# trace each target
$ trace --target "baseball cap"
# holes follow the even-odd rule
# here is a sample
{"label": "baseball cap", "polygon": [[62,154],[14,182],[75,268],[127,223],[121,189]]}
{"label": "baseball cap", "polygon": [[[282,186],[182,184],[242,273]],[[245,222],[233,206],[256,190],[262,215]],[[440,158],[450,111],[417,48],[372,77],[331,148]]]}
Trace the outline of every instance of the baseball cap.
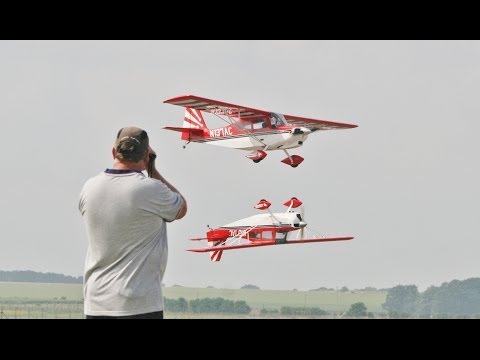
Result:
{"label": "baseball cap", "polygon": [[148,135],[146,131],[137,127],[125,127],[120,129],[117,135],[115,142],[115,148],[118,153],[122,154],[125,160],[135,161],[139,161],[145,154],[149,147],[149,140]]}

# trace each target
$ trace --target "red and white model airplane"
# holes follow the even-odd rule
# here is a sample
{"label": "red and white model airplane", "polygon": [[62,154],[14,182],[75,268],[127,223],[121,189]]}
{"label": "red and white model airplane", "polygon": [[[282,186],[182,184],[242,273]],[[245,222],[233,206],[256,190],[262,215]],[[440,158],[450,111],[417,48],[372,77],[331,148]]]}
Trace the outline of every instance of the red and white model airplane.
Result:
{"label": "red and white model airplane", "polygon": [[[225,225],[216,229],[210,229],[204,238],[194,238],[189,240],[208,240],[209,247],[189,249],[187,251],[198,252],[211,252],[210,257],[212,261],[220,261],[223,251],[228,250],[274,245],[336,241],[349,240],[354,238],[349,236],[339,237],[320,237],[316,235],[309,237],[306,233],[306,228],[307,224],[304,220],[302,212],[291,210],[297,208],[302,205],[301,201],[294,197],[283,204],[289,208],[283,213],[272,213],[269,209],[271,203],[264,199],[255,205],[255,208],[261,210],[268,210],[268,213],[260,214],[245,218]],[[288,239],[290,232],[298,231],[295,239]]]}
{"label": "red and white model airplane", "polygon": [[[319,130],[346,129],[358,127],[356,125],[320,120],[282,114],[261,110],[204,98],[193,95],[185,95],[166,100],[165,103],[186,107],[183,127],[163,127],[166,129],[181,132],[181,139],[188,143],[193,142],[205,143],[220,146],[251,151],[246,157],[257,163],[264,159],[267,155],[266,151],[273,150],[283,150],[287,156],[282,162],[296,168],[304,159],[297,155],[290,155],[286,150],[302,146],[309,134]],[[223,127],[208,129],[201,112],[212,113],[228,124]]]}

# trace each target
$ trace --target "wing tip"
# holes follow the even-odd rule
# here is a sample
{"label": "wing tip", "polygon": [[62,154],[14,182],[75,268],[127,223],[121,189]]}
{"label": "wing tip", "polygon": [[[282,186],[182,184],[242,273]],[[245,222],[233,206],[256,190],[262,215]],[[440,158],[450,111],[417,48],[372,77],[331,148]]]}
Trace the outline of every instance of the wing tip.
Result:
{"label": "wing tip", "polygon": [[334,239],[341,240],[339,241],[346,240],[351,240],[355,238],[352,236],[341,236],[339,237],[332,238]]}
{"label": "wing tip", "polygon": [[163,101],[163,103],[168,103],[172,102],[177,101],[183,98],[187,98],[195,95],[187,94],[181,94],[183,95],[178,95]]}
{"label": "wing tip", "polygon": [[359,126],[356,124],[345,123],[337,122],[330,122],[333,124],[337,124],[342,127],[347,129],[351,129],[356,128]]}

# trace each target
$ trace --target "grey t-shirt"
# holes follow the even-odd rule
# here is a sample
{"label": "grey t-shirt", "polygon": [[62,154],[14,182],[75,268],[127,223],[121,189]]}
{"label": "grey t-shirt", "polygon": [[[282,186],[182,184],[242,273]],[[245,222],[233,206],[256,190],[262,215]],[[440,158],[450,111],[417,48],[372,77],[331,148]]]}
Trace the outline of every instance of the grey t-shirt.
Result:
{"label": "grey t-shirt", "polygon": [[85,264],[84,283],[85,315],[123,316],[154,312],[163,310],[162,281],[167,261],[168,246],[167,241],[166,223],[175,219],[182,205],[182,197],[177,193],[172,191],[162,182],[145,176],[137,172],[126,172],[115,174],[106,171],[86,181],[80,195],[79,208],[86,225],[88,241],[88,250]]}

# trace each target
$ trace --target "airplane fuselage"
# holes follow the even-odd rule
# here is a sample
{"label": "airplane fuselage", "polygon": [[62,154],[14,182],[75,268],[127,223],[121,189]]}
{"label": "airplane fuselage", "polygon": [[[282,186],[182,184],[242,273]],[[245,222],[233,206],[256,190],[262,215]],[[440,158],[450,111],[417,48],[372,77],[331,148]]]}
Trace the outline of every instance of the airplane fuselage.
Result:
{"label": "airplane fuselage", "polygon": [[290,129],[273,130],[269,129],[264,131],[258,131],[247,133],[239,133],[230,126],[214,129],[208,129],[209,137],[198,139],[193,139],[192,142],[201,142],[207,144],[224,147],[249,151],[260,150],[282,150],[296,148],[302,146],[310,132],[307,128],[303,133],[296,134]]}
{"label": "airplane fuselage", "polygon": [[290,226],[296,228],[304,227],[307,224],[302,221],[301,216],[299,212],[289,212],[287,213],[267,213],[254,215],[231,223],[222,226],[221,228],[227,229],[244,228],[248,228],[253,226],[260,227],[286,227]]}

